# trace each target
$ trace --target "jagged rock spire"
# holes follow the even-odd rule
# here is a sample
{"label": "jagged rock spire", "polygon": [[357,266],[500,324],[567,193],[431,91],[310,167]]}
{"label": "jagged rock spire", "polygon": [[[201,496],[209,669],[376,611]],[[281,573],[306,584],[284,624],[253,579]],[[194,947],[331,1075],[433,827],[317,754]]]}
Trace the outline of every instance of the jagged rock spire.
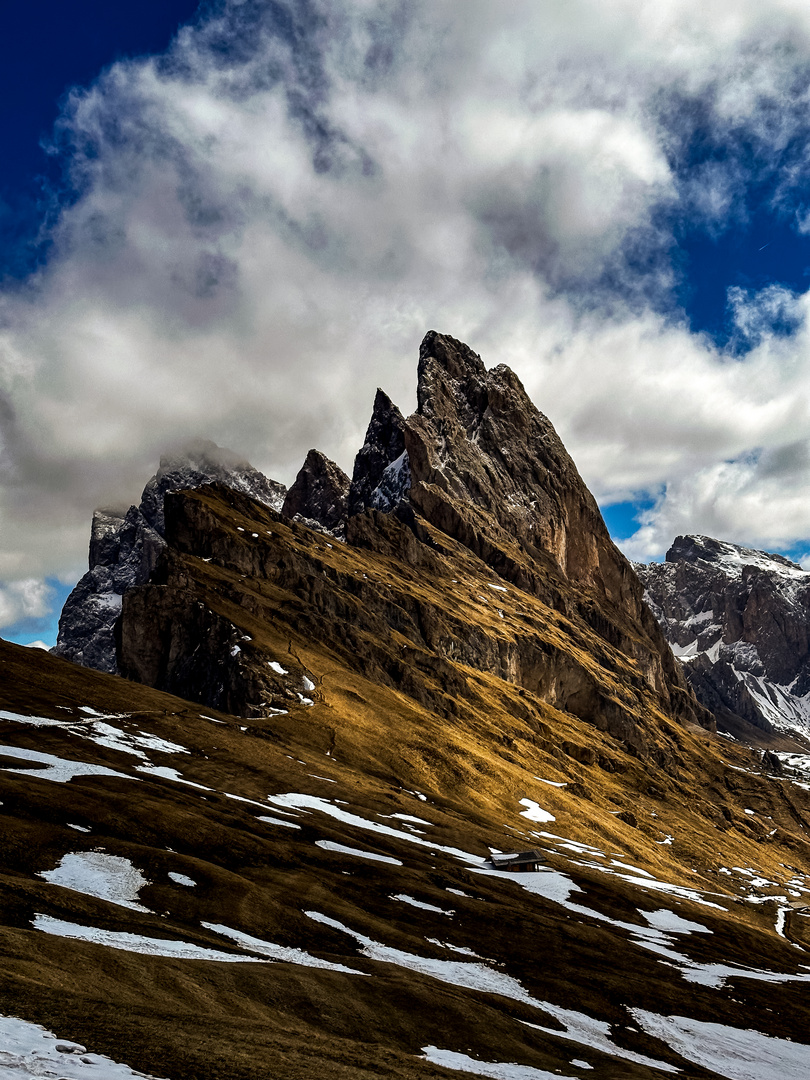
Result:
{"label": "jagged rock spire", "polygon": [[416,413],[406,421],[406,445],[413,479],[409,497],[414,508],[435,525],[482,553],[487,546],[518,547],[535,558],[551,557],[568,579],[612,593],[621,592],[628,569],[624,559],[613,546],[597,506],[550,421],[532,403],[517,376],[504,364],[487,371],[480,357],[461,341],[432,331],[425,336],[420,349]]}
{"label": "jagged rock spire", "polygon": [[298,517],[318,524],[329,531],[340,531],[346,522],[350,480],[339,466],[316,449],[310,449],[304,463],[286,497],[281,510],[282,516],[290,518]]}
{"label": "jagged rock spire", "polygon": [[367,430],[364,444],[356,456],[349,495],[349,515],[355,515],[369,508],[390,510],[405,496],[411,480],[407,462],[402,456],[405,452],[404,419],[400,411],[383,390],[377,389],[371,419]]}

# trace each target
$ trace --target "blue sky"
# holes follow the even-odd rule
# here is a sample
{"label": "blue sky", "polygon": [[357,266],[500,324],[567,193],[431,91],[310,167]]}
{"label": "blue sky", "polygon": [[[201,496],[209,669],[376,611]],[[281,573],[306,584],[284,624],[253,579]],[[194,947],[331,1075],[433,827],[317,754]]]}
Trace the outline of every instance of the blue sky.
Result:
{"label": "blue sky", "polygon": [[6,4],[2,12],[3,32],[0,36],[0,127],[4,145],[0,177],[0,270],[4,274],[22,275],[40,256],[37,241],[49,188],[61,188],[61,159],[45,152],[52,139],[61,101],[73,87],[91,84],[102,69],[123,58],[164,51],[181,24],[193,19],[198,6],[195,0],[139,0],[138,5],[112,4],[105,0],[40,0],[35,4]]}
{"label": "blue sky", "polygon": [[193,437],[214,438],[288,484],[311,445],[349,469],[378,384],[407,411],[414,406],[415,349],[429,327],[466,339],[488,364],[509,363],[559,431],[628,556],[660,559],[677,533],[699,532],[803,558],[810,546],[810,11],[792,0],[662,0],[662,4],[462,0],[220,0],[206,5],[150,0],[133,7],[66,0],[3,11],[0,107],[4,147],[0,176],[0,634],[52,641],[55,613],[85,564],[91,509],[135,502],[163,452]]}
{"label": "blue sky", "polygon": [[[2,13],[3,32],[0,36],[0,129],[4,151],[0,168],[0,275],[22,278],[47,255],[47,242],[43,245],[41,227],[56,194],[62,187],[61,159],[48,153],[61,101],[73,87],[91,84],[102,69],[123,58],[164,51],[181,23],[190,22],[198,7],[196,0],[141,0],[135,5],[110,4],[108,0],[41,0],[36,4],[8,4]],[[25,644],[39,640],[55,644],[59,613],[72,585],[48,577],[46,614],[19,618],[0,631],[6,639]]]}

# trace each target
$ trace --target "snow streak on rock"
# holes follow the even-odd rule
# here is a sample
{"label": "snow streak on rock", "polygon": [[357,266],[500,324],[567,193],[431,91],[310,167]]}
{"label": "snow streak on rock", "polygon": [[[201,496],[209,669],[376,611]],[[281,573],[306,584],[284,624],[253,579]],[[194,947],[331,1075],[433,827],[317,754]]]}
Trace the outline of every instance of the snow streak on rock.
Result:
{"label": "snow streak on rock", "polygon": [[741,721],[767,731],[774,729],[810,735],[810,574],[785,558],[701,536],[677,537],[663,563],[635,567],[646,588],[646,597],[676,656],[683,662],[688,679],[700,701],[715,713],[720,724],[735,733]]}

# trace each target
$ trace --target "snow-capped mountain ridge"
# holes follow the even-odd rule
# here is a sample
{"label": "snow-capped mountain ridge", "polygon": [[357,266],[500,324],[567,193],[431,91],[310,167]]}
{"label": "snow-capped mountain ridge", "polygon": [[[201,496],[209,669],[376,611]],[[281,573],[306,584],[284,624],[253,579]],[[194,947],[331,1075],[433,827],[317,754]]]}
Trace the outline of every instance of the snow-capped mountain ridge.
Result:
{"label": "snow-capped mountain ridge", "polygon": [[635,567],[646,589],[645,596],[675,654],[684,665],[688,679],[700,700],[731,727],[741,719],[765,730],[773,729],[810,736],[810,574],[785,557],[702,536],[679,536],[674,542],[663,563]]}
{"label": "snow-capped mountain ridge", "polygon": [[730,576],[741,576],[745,567],[749,566],[797,580],[808,579],[808,572],[794,562],[779,554],[769,553],[700,535],[678,536],[666,556],[666,562],[675,562],[681,559],[691,562],[706,561],[722,569]]}

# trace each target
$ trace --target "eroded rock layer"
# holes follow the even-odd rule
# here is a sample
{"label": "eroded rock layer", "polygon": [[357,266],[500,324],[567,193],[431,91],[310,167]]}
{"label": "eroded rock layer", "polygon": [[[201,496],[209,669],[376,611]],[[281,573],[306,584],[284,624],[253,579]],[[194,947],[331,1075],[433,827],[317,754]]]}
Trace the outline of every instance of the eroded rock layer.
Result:
{"label": "eroded rock layer", "polygon": [[119,667],[129,677],[243,716],[268,715],[303,693],[312,676],[299,667],[295,686],[277,674],[262,642],[262,627],[272,624],[289,639],[291,654],[313,634],[339,657],[441,715],[487,711],[471,672],[498,678],[525,692],[527,718],[543,703],[588,722],[640,756],[658,759],[668,769],[677,770],[677,742],[666,732],[672,721],[712,726],[714,720],[696,702],[644,602],[632,568],[610,540],[598,510],[549,421],[534,408],[516,377],[503,366],[487,372],[478,356],[456,340],[429,333],[420,352],[417,414],[403,421],[384,395],[378,394],[366,444],[355,468],[355,499],[373,502],[394,470],[409,482],[390,486],[385,509],[367,508],[347,518],[344,544],[334,544],[222,485],[165,497],[165,549],[150,582],[126,592],[120,629]]}
{"label": "eroded rock layer", "polygon": [[60,617],[58,638],[54,651],[57,655],[100,671],[114,673],[118,671],[113,628],[121,610],[122,597],[126,590],[148,579],[164,546],[164,500],[167,492],[220,481],[277,510],[281,509],[285,494],[284,486],[267,478],[235,454],[208,441],[200,440],[188,446],[184,451],[161,458],[159,470],[146,484],[138,507],[132,506],[124,513],[108,509],[97,510],[93,517],[89,554],[89,569],[68,597]]}

